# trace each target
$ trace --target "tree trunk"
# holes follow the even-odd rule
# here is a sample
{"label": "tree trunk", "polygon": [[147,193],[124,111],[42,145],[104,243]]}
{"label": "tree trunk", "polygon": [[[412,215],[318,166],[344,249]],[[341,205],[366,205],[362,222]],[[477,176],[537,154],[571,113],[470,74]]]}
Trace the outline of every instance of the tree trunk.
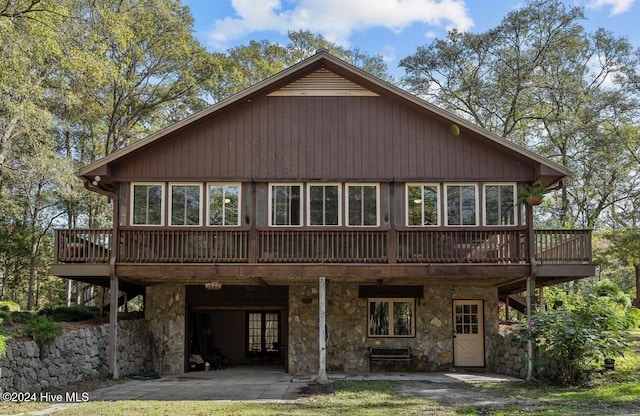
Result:
{"label": "tree trunk", "polygon": [[28,302],[27,310],[32,311],[34,307],[35,291],[36,266],[38,250],[36,249],[35,242],[32,246],[30,263],[29,276]]}
{"label": "tree trunk", "polygon": [[636,282],[636,295],[634,303],[635,308],[640,308],[640,263],[634,265],[635,274]]}

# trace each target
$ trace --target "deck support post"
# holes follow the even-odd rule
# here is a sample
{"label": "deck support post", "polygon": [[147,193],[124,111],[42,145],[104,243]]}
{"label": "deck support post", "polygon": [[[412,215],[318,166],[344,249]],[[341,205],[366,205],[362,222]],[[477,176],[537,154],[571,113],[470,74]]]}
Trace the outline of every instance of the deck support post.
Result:
{"label": "deck support post", "polygon": [[[534,309],[536,305],[535,298],[535,292],[537,268],[536,259],[536,249],[534,232],[533,227],[533,207],[526,203],[526,217],[529,236],[529,259],[531,266],[531,270],[526,282],[527,294],[526,292],[527,321],[530,329],[532,329],[531,325]],[[533,341],[529,340],[527,344],[527,350],[528,360],[526,381],[531,381],[533,377]]]}
{"label": "deck support post", "polygon": [[117,379],[119,378],[119,372],[117,360],[117,339],[118,317],[118,302],[119,284],[117,276],[113,275],[110,278],[110,306],[109,332],[108,349],[108,361],[109,367],[108,374],[110,378]]}
{"label": "deck support post", "polygon": [[317,379],[319,384],[326,384],[329,382],[326,371],[326,277],[320,277],[319,280],[319,366]]}

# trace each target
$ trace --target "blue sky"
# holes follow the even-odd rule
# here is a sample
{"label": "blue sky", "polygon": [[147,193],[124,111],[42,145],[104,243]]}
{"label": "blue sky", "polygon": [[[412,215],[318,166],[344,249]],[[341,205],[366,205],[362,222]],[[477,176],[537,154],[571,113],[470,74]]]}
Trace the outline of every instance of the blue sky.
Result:
{"label": "blue sky", "polygon": [[[250,40],[268,40],[287,43],[287,30],[307,29],[345,47],[355,47],[370,55],[379,54],[384,57],[393,76],[401,76],[404,72],[397,68],[399,60],[414,53],[417,47],[431,43],[434,38],[443,38],[449,29],[454,28],[474,32],[481,32],[496,26],[507,13],[522,6],[525,1],[499,0],[183,0],[184,4],[188,5],[194,18],[194,27],[199,40],[208,50],[222,52],[232,47],[248,44]],[[586,19],[582,24],[590,31],[602,27],[628,39],[636,48],[640,46],[640,0],[564,0],[568,6],[575,5],[585,7]]]}

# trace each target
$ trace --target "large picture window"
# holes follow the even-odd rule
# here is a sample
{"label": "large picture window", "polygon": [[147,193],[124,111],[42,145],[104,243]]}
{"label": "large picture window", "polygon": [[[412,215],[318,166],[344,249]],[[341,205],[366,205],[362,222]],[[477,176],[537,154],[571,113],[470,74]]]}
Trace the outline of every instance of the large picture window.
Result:
{"label": "large picture window", "polygon": [[352,184],[347,186],[347,225],[352,226],[379,226],[379,193],[377,184]]}
{"label": "large picture window", "polygon": [[340,185],[336,184],[308,184],[308,221],[310,226],[337,226],[341,224],[340,218],[341,204],[341,192]]}
{"label": "large picture window", "polygon": [[240,226],[240,184],[224,184],[210,183],[208,186],[208,225],[213,226]]}
{"label": "large picture window", "polygon": [[447,217],[446,224],[450,226],[473,226],[478,225],[477,192],[477,186],[474,184],[466,184],[462,185],[446,185]]}
{"label": "large picture window", "polygon": [[414,320],[415,308],[415,303],[414,299],[375,299],[369,299],[369,337],[412,337],[415,333],[415,324]]}
{"label": "large picture window", "polygon": [[163,225],[164,209],[164,184],[160,183],[132,183],[131,214],[131,225]]}
{"label": "large picture window", "polygon": [[440,222],[439,219],[439,188],[438,184],[407,184],[407,226],[438,226]]}
{"label": "large picture window", "polygon": [[201,225],[201,206],[202,186],[198,184],[170,184],[170,225],[175,226],[197,226]]}
{"label": "large picture window", "polygon": [[302,186],[299,184],[284,184],[280,185],[270,185],[270,199],[271,203],[269,207],[270,225],[275,226],[298,226],[302,225],[302,196],[301,192]]}
{"label": "large picture window", "polygon": [[486,184],[484,187],[484,194],[485,206],[484,211],[485,221],[485,225],[515,225],[515,184]]}

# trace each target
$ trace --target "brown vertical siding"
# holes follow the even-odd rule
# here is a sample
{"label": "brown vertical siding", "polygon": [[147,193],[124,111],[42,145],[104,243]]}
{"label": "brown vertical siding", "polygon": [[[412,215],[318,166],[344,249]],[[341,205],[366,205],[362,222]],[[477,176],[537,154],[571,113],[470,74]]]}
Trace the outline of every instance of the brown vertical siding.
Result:
{"label": "brown vertical siding", "polygon": [[134,159],[125,158],[114,165],[114,178],[119,181],[136,180],[311,180],[361,180],[377,181],[396,180],[529,180],[532,172],[531,165],[480,137],[463,130],[459,136],[453,136],[448,125],[432,118],[425,112],[383,96],[377,97],[262,97],[211,116],[174,133],[159,141]]}

